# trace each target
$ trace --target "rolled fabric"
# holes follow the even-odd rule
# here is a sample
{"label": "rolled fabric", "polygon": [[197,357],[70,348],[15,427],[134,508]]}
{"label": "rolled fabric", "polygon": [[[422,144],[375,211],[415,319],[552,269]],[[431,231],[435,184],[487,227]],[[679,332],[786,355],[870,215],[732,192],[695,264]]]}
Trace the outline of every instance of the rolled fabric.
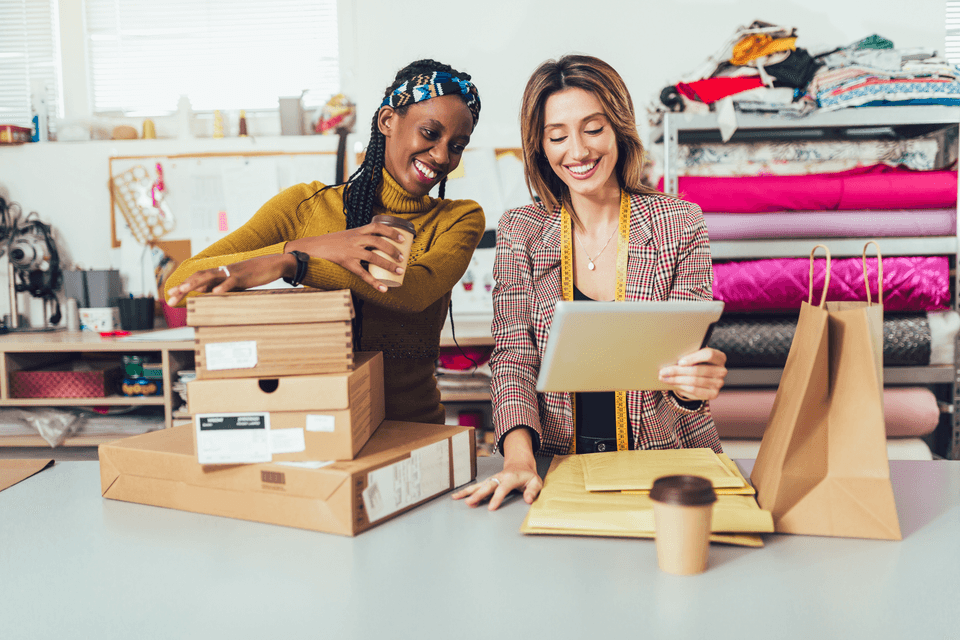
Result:
{"label": "rolled fabric", "polygon": [[926,210],[852,211],[843,213],[816,211],[776,212],[751,214],[731,213],[705,213],[704,218],[710,240],[728,240],[782,238],[868,237],[918,237],[955,235],[957,216],[956,209],[930,209]]}
{"label": "rolled fabric", "polygon": [[[799,309],[801,302],[809,298],[809,275],[810,263],[807,258],[776,258],[763,260],[720,262],[713,264],[714,274],[713,289],[714,299],[725,301],[725,313],[749,311],[785,311]],[[948,256],[928,256],[906,257],[896,256],[883,259],[883,305],[886,312],[915,312],[948,309],[950,300],[950,265]],[[831,260],[831,275],[827,300],[836,301],[866,301],[861,258],[844,258]],[[824,280],[823,259],[817,261],[814,273],[813,301],[819,304]],[[877,301],[876,259],[867,259],[867,267],[873,300]]]}
{"label": "rolled fabric", "polygon": [[699,205],[704,212],[747,213],[782,211],[926,209],[956,208],[957,204],[957,172],[948,170],[921,171],[879,164],[832,173],[797,175],[727,177],[680,177],[678,184],[679,196]]}
{"label": "rolled fabric", "polygon": [[[723,315],[714,328],[708,346],[726,353],[726,365],[734,367],[781,367],[785,365],[792,343],[798,319],[798,315]],[[932,336],[927,314],[885,315],[883,325],[883,365],[888,366],[925,366],[931,364]]]}
{"label": "rolled fabric", "polygon": [[[721,438],[744,439],[759,439],[763,436],[778,389],[749,389],[728,387],[721,390],[717,398],[710,401],[710,410]],[[884,392],[884,417],[887,437],[916,437],[929,434],[937,427],[940,417],[939,407],[935,395],[926,387],[885,387]]]}

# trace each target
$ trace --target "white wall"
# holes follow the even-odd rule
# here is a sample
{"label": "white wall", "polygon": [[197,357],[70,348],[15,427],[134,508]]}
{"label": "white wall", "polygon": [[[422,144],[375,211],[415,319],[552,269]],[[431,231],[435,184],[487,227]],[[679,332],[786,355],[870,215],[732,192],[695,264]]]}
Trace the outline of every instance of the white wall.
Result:
{"label": "white wall", "polygon": [[398,69],[417,58],[432,57],[471,74],[482,95],[482,114],[473,142],[495,146],[515,146],[519,138],[518,112],[521,93],[530,74],[543,60],[574,52],[598,56],[613,65],[625,79],[639,111],[663,88],[695,68],[730,38],[738,26],[759,20],[798,28],[798,46],[841,46],[875,33],[891,39],[897,47],[928,46],[942,52],[945,38],[945,3],[941,0],[870,0],[666,0],[491,0],[453,3],[448,0],[418,0],[414,3],[385,0],[341,0],[341,17],[353,23],[354,40],[342,39],[341,49],[354,60],[344,80],[345,88],[359,105],[359,122],[368,124],[384,90]]}
{"label": "white wall", "polygon": [[[858,0],[674,0],[653,2],[636,0],[493,0],[465,3],[442,0],[340,0],[341,41],[343,89],[359,106],[358,137],[365,140],[373,112],[398,68],[417,58],[432,57],[470,73],[481,92],[484,108],[472,145],[511,146],[519,145],[518,107],[526,78],[542,60],[571,52],[589,53],[609,61],[625,78],[640,114],[652,96],[700,64],[732,35],[737,26],[759,20],[798,27],[798,46],[841,46],[876,32],[892,40],[897,47],[925,46],[943,50],[945,32],[943,0],[874,0],[866,4]],[[121,267],[136,293],[140,275],[125,253],[110,248],[107,158],[111,155],[125,155],[232,150],[285,150],[334,148],[331,138],[285,138],[248,140],[138,141],[55,143],[0,149],[0,193],[53,224],[66,255],[87,268]],[[88,104],[76,76],[81,72],[70,66],[65,81],[67,117],[83,117]],[[65,0],[61,17],[65,43],[76,42],[83,25],[78,1]],[[6,313],[5,276],[0,271],[0,310]]]}

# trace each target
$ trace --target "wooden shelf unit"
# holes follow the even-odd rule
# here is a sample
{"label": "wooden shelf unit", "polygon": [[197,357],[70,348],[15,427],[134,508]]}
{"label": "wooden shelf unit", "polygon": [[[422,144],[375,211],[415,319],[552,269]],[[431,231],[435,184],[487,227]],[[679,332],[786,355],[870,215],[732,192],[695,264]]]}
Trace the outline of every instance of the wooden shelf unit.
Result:
{"label": "wooden shelf unit", "polygon": [[[159,406],[164,407],[164,428],[172,427],[174,413],[181,404],[179,396],[170,389],[178,371],[194,367],[194,341],[161,341],[125,340],[118,338],[102,338],[98,333],[55,331],[51,332],[15,332],[0,336],[0,407],[34,407]],[[141,397],[116,394],[105,397],[81,398],[12,398],[10,388],[10,377],[13,372],[77,360],[114,360],[122,366],[121,357],[124,353],[159,357],[162,367],[162,395]],[[125,435],[78,435],[67,438],[62,446],[94,446],[114,440]],[[49,446],[40,436],[0,436],[0,447],[18,447]]]}

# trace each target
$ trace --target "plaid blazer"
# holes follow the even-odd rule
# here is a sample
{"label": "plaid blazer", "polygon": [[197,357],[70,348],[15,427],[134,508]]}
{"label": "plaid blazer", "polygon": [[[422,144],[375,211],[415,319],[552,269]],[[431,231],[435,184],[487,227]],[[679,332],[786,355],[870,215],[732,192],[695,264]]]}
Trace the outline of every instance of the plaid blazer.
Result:
{"label": "plaid blazer", "polygon": [[[535,387],[557,300],[562,298],[560,207],[548,212],[542,203],[505,211],[499,223],[493,273],[496,283],[493,292],[494,317],[491,330],[496,343],[490,360],[493,421],[499,450],[504,434],[521,424],[532,428],[539,437],[539,454],[567,454],[575,431],[570,393],[537,393]],[[631,217],[628,250],[626,300],[711,300],[713,273],[707,231],[699,206],[663,195],[632,195],[630,199]],[[721,452],[719,437],[707,404],[695,412],[684,408],[666,391],[631,391],[627,393],[628,413],[636,448],[647,449],[706,447]]]}

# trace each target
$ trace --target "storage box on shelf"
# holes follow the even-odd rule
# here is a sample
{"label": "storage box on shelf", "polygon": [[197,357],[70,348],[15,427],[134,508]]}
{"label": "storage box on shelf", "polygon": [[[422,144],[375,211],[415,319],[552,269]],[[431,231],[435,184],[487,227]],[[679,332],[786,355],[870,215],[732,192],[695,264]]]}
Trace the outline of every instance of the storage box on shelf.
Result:
{"label": "storage box on shelf", "polygon": [[[738,126],[734,141],[740,136],[748,136],[751,141],[780,139],[786,136],[818,134],[828,138],[839,132],[920,125],[935,127],[957,127],[960,122],[960,107],[924,106],[869,107],[813,114],[805,118],[783,118],[738,113]],[[960,387],[957,378],[959,349],[954,348],[954,365],[884,367],[885,386],[926,385],[933,389],[946,408],[932,440],[933,453],[956,459],[960,458]],[[710,240],[713,261],[792,257],[805,258],[816,244],[826,244],[834,257],[860,257],[867,238],[831,237],[811,238],[795,239]],[[669,113],[664,116],[662,135],[664,144],[664,190],[673,193],[679,192],[679,145],[698,140],[719,140],[718,125],[715,115],[695,116]],[[881,237],[880,241],[884,257],[949,255],[952,269],[950,307],[958,310],[958,234],[954,224],[953,234],[933,237]],[[768,387],[778,385],[782,370],[778,368],[731,369],[726,381],[729,387]],[[831,211],[832,215],[843,216],[844,211]]]}
{"label": "storage box on shelf", "polygon": [[[93,332],[58,332],[44,333],[11,333],[0,337],[0,407],[126,407],[155,406],[164,408],[164,427],[171,428],[174,413],[181,403],[179,396],[171,391],[171,384],[180,370],[194,368],[194,341],[129,341],[113,338],[103,338]],[[139,354],[159,361],[162,369],[162,394],[154,396],[123,396],[118,387],[104,388],[105,395],[82,397],[15,397],[14,382],[20,372],[78,368],[76,363],[92,365],[80,369],[97,369],[99,365],[106,365],[109,370],[115,363],[117,370],[123,369],[122,356],[127,354]],[[4,436],[0,433],[0,447],[48,447],[48,443],[39,436]],[[66,439],[62,446],[95,446],[123,436],[105,435],[85,436],[81,433]]]}

